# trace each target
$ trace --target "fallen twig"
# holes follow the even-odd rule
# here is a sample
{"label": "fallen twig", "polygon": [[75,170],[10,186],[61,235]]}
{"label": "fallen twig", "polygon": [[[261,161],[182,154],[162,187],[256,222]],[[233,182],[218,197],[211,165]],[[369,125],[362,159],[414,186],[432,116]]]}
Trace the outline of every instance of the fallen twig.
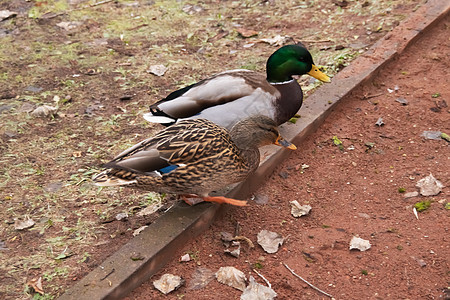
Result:
{"label": "fallen twig", "polygon": [[265,281],[269,288],[271,288],[271,285],[269,281],[261,274],[255,269],[253,269],[254,272]]}
{"label": "fallen twig", "polygon": [[360,98],[363,100],[365,100],[377,97],[384,95],[384,93],[378,93],[380,94],[369,95],[365,94],[367,95],[362,95],[364,96]]}
{"label": "fallen twig", "polygon": [[233,240],[242,240],[247,242],[250,248],[254,248],[254,244],[253,243],[250,239],[244,236],[235,236],[234,238],[233,236]]}
{"label": "fallen twig", "polygon": [[292,274],[300,279],[314,289],[319,292],[333,299],[333,296],[321,290],[310,283],[304,279],[300,276],[295,273],[289,266],[284,263],[283,264]]}

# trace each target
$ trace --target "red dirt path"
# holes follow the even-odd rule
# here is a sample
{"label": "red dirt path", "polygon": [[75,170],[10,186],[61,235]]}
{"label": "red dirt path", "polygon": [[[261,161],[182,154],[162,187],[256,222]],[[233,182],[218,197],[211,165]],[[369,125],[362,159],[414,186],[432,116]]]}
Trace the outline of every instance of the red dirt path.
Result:
{"label": "red dirt path", "polygon": [[[223,215],[207,232],[180,251],[178,256],[191,252],[196,260],[180,264],[177,257],[164,269],[130,295],[128,299],[239,299],[241,292],[212,280],[204,289],[192,290],[188,288],[194,271],[200,266],[216,271],[222,266],[234,266],[264,284],[252,270],[258,261],[263,267],[258,271],[270,281],[279,299],[323,299],[327,298],[307,286],[291,274],[281,263],[286,263],[300,275],[338,299],[450,299],[449,284],[450,230],[449,213],[443,206],[450,200],[449,143],[444,140],[426,140],[420,135],[425,129],[450,133],[449,110],[445,103],[450,104],[450,87],[448,82],[450,65],[449,16],[446,19],[388,66],[373,80],[342,101],[323,125],[282,164],[262,189],[256,192],[258,199],[268,198],[268,203],[260,204],[250,201],[250,206],[245,208],[227,207]],[[219,234],[224,231],[234,233],[236,222],[240,224],[241,234],[251,239],[257,246],[251,250],[243,243],[240,258],[225,255]],[[407,192],[416,191],[415,182],[431,173],[447,187],[439,195],[432,197],[419,197],[404,199],[398,188],[404,188]],[[267,254],[256,243],[256,234],[263,229],[278,232],[288,239],[276,254]],[[165,273],[180,275],[186,279],[186,285],[165,297],[153,288],[152,282]],[[313,207],[310,215],[297,219],[290,216],[290,203],[293,199]],[[371,242],[372,248],[365,252],[349,251],[348,244],[354,234]],[[431,207],[416,218],[413,213],[413,204],[424,200],[431,200]],[[343,143],[344,150],[340,150],[331,140],[336,135]],[[386,125],[379,127],[374,124],[380,116]],[[396,98],[404,98],[409,102],[405,107]],[[302,163],[310,166],[302,170]]]}

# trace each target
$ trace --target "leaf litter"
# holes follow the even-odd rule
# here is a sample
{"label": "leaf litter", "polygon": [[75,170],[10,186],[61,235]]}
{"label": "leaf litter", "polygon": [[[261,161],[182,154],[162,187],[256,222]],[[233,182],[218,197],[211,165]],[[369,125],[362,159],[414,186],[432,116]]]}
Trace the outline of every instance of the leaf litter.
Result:
{"label": "leaf litter", "polygon": [[20,231],[21,230],[27,229],[32,227],[36,224],[35,223],[31,218],[27,218],[24,220],[16,220],[14,223],[14,227],[15,229]]}
{"label": "leaf litter", "polygon": [[[42,284],[42,277],[38,277],[40,278],[34,278],[27,282],[27,285],[32,288],[35,292],[40,294],[43,295],[44,295],[44,292]],[[34,296],[33,299],[35,298]]]}
{"label": "leaf litter", "polygon": [[159,76],[159,77],[164,75],[167,71],[168,69],[167,67],[161,64],[157,64],[159,65],[151,65],[148,70],[147,72],[154,75]]}
{"label": "leaf litter", "polygon": [[153,281],[153,283],[154,287],[164,294],[167,294],[177,289],[183,285],[184,283],[184,279],[182,279],[182,277],[176,275],[170,274],[163,274],[160,279]]}
{"label": "leaf litter", "polygon": [[291,214],[296,218],[309,214],[312,208],[310,205],[300,205],[298,201],[296,200],[290,202],[291,204]]}
{"label": "leaf litter", "polygon": [[244,273],[234,267],[229,266],[227,267],[222,267],[217,271],[215,275],[218,282],[222,283],[242,291],[244,291],[246,287],[246,277]]}
{"label": "leaf litter", "polygon": [[211,270],[207,268],[201,267],[197,267],[199,268],[196,268],[191,278],[190,283],[188,288],[193,290],[197,290],[203,288],[211,282],[215,277],[215,273]]}
{"label": "leaf litter", "polygon": [[445,186],[430,173],[430,175],[426,176],[426,177],[419,180],[416,185],[420,190],[420,194],[423,196],[434,196],[440,193],[444,187]]}
{"label": "leaf litter", "polygon": [[241,300],[270,300],[274,299],[277,295],[277,293],[270,287],[257,283],[253,276],[249,276],[249,284],[245,289],[240,297]]}
{"label": "leaf litter", "polygon": [[276,253],[281,245],[283,244],[284,240],[284,239],[280,234],[266,230],[262,230],[258,233],[257,237],[257,241],[260,246],[268,253]]}
{"label": "leaf litter", "polygon": [[53,106],[47,105],[43,105],[38,107],[31,112],[31,115],[35,117],[45,117],[54,116],[56,113],[58,109],[58,108]]}

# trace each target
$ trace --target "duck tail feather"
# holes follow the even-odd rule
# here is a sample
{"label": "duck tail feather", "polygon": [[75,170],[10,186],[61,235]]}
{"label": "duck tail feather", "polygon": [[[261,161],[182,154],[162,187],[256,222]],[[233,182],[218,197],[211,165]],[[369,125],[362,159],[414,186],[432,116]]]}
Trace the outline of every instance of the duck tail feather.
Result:
{"label": "duck tail feather", "polygon": [[126,179],[117,177],[111,174],[110,175],[110,170],[106,170],[94,176],[93,176],[92,180],[93,180],[95,185],[100,186],[111,186],[128,185],[137,183],[136,179]]}
{"label": "duck tail feather", "polygon": [[163,116],[156,116],[151,113],[145,113],[143,116],[146,121],[153,123],[159,123],[165,125],[170,125],[175,123],[177,121],[174,119],[169,117]]}

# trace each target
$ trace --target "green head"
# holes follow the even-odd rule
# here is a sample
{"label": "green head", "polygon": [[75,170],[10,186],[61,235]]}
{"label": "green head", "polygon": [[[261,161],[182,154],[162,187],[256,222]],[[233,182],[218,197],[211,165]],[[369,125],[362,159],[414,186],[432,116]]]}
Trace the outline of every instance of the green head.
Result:
{"label": "green head", "polygon": [[268,59],[266,67],[267,73],[267,80],[270,82],[282,82],[291,80],[293,75],[299,75],[308,74],[324,82],[329,82],[330,80],[327,75],[318,70],[316,66],[314,65],[312,57],[309,51],[301,44],[294,45],[290,45],[284,46],[277,50]]}

